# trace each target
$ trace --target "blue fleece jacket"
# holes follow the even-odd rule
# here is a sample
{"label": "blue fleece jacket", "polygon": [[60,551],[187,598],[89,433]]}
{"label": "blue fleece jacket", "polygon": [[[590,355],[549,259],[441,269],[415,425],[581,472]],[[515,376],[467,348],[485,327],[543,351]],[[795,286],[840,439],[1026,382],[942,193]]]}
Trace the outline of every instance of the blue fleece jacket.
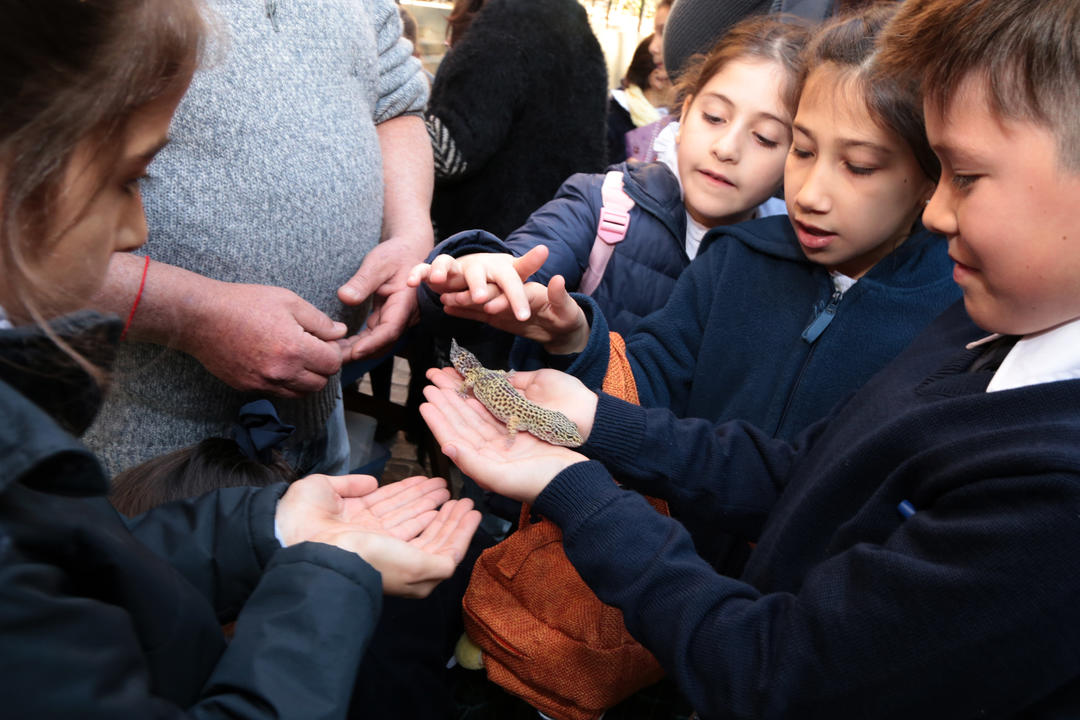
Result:
{"label": "blue fleece jacket", "polygon": [[[805,259],[787,217],[777,216],[711,230],[708,248],[684,271],[665,306],[642,321],[624,338],[642,405],[669,408],[677,415],[720,421],[742,418],[778,438],[789,439],[821,417],[899,353],[938,314],[961,296],[952,278],[945,240],[921,228],[840,296],[826,268]],[[593,323],[588,345],[567,369],[591,387],[600,387],[609,362],[608,331],[586,299],[581,299]]]}
{"label": "blue fleece jacket", "polygon": [[[704,718],[1080,718],[1080,575],[1075,570],[1080,544],[1080,380],[1055,382],[986,394],[991,371],[967,372],[977,352],[963,346],[982,335],[957,304],[848,402],[789,445],[739,421],[716,426],[698,419],[677,419],[667,410],[636,407],[603,395],[585,451],[600,462],[578,463],[555,477],[533,506],[561,526],[568,557],[599,598],[620,608],[632,634],[654,653]],[[717,574],[700,558],[684,526],[653,511],[638,494],[613,485],[605,464],[628,485],[710,520],[715,529],[750,533],[759,540],[740,580]],[[897,509],[906,500],[914,514]]]}

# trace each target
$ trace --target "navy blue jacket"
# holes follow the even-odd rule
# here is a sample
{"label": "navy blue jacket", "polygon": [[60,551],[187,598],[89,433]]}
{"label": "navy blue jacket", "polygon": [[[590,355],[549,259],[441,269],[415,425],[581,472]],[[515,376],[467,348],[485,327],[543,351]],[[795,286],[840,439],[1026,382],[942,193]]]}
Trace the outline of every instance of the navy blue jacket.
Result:
{"label": "navy blue jacket", "polygon": [[[668,410],[640,408],[602,395],[585,452],[603,462],[579,463],[558,474],[533,505],[562,528],[566,552],[580,574],[601,599],[622,609],[630,632],[652,651],[704,718],[1044,719],[1080,717],[1080,572],[1080,412],[1080,379],[985,393],[992,371],[966,372],[977,353],[964,344],[985,334],[971,323],[959,302],[850,400],[788,445],[744,423],[677,419]],[[740,580],[716,574],[698,555],[691,537],[680,523],[656,513],[638,494],[613,485],[604,464],[636,490],[668,499],[683,512],[709,519],[715,529],[749,534],[759,540]],[[897,507],[906,499],[915,511],[907,520]]]}
{"label": "navy blue jacket", "polygon": [[[659,163],[631,163],[618,164],[611,169],[622,169],[624,190],[635,201],[626,237],[616,247],[594,296],[612,328],[627,334],[641,318],[663,306],[671,293],[679,276],[690,262],[685,250],[686,216],[678,181],[667,167]],[[550,252],[548,260],[530,279],[545,284],[555,275],[563,275],[570,290],[579,288],[595,238],[602,205],[601,188],[605,174],[574,174],[562,185],[554,198],[532,213],[527,222],[502,242],[491,234],[477,230],[462,232],[438,244],[430,257],[440,254],[459,256],[476,252],[510,252],[519,257],[537,245],[546,245]],[[422,312],[429,317],[442,314],[437,297],[429,291],[421,294]]]}
{"label": "navy blue jacket", "polygon": [[[89,376],[56,361],[60,353],[39,331],[20,329],[0,331],[0,693],[0,716],[24,718],[340,718],[345,716],[362,654],[380,611],[382,599],[380,575],[357,555],[326,545],[306,542],[282,549],[273,534],[274,513],[285,484],[263,489],[229,488],[192,500],[163,506],[131,520],[119,516],[105,497],[109,483],[93,454],[75,438],[91,422],[100,399]],[[91,313],[68,318],[61,333],[89,353],[111,347],[119,333],[119,322],[103,322]],[[235,620],[235,635],[227,646],[220,625]]]}
{"label": "navy blue jacket", "polygon": [[[642,321],[624,339],[642,405],[669,408],[677,415],[720,421],[742,418],[778,438],[791,439],[865,382],[896,355],[943,310],[961,296],[951,277],[951,267],[944,238],[921,229],[879,262],[841,297],[835,293],[830,275],[822,265],[806,260],[786,216],[776,216],[711,230],[707,247],[682,275],[665,306]],[[586,300],[581,300],[593,322],[589,344],[568,369],[591,387],[599,387],[607,368],[609,348],[607,329]]]}

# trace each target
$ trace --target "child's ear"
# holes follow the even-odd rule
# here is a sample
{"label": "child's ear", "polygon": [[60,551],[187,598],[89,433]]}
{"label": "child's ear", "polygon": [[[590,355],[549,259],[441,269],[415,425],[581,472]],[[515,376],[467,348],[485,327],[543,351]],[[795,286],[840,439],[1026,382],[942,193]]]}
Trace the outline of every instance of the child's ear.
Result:
{"label": "child's ear", "polygon": [[676,145],[681,141],[681,135],[690,106],[694,97],[690,96],[685,99],[683,103],[679,118],[679,126],[675,138]]}

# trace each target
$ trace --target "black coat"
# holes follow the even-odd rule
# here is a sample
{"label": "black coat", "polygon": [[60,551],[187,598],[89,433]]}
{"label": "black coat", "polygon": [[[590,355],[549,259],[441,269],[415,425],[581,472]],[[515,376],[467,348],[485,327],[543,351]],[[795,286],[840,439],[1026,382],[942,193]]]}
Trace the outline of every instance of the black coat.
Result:
{"label": "black coat", "polygon": [[[99,399],[90,378],[57,362],[58,352],[38,330],[0,330],[0,716],[15,718],[158,718],[162,717],[343,718],[363,651],[381,607],[380,575],[356,555],[323,544],[304,543],[281,549],[273,534],[273,516],[284,485],[264,489],[232,488],[162,507],[129,521],[114,511],[104,496],[109,484],[94,456],[75,438],[92,419]],[[118,334],[118,324],[86,313],[69,319],[66,329],[78,343],[89,339],[88,349],[108,347]],[[236,619],[235,638],[226,646],[220,624]]]}
{"label": "black coat", "polygon": [[530,213],[552,197],[563,181],[575,172],[601,172],[605,166],[607,73],[603,52],[588,23],[586,12],[576,0],[489,0],[457,45],[443,58],[434,80],[427,113],[440,119],[468,167],[463,175],[436,182],[431,216],[442,238],[465,229],[484,229],[502,238],[524,223]]}

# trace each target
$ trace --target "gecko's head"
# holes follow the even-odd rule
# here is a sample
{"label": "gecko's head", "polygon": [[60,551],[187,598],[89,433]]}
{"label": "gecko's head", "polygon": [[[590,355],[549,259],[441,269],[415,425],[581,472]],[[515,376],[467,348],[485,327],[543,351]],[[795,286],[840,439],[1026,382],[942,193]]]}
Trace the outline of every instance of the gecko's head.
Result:
{"label": "gecko's head", "polygon": [[553,413],[554,417],[550,419],[550,428],[552,436],[551,443],[567,447],[577,447],[583,444],[584,440],[581,436],[576,424],[566,416],[561,413]]}
{"label": "gecko's head", "polygon": [[454,338],[451,338],[449,357],[452,364],[460,373],[464,374],[468,370],[480,367],[480,363],[473,353],[470,352],[459,345]]}

